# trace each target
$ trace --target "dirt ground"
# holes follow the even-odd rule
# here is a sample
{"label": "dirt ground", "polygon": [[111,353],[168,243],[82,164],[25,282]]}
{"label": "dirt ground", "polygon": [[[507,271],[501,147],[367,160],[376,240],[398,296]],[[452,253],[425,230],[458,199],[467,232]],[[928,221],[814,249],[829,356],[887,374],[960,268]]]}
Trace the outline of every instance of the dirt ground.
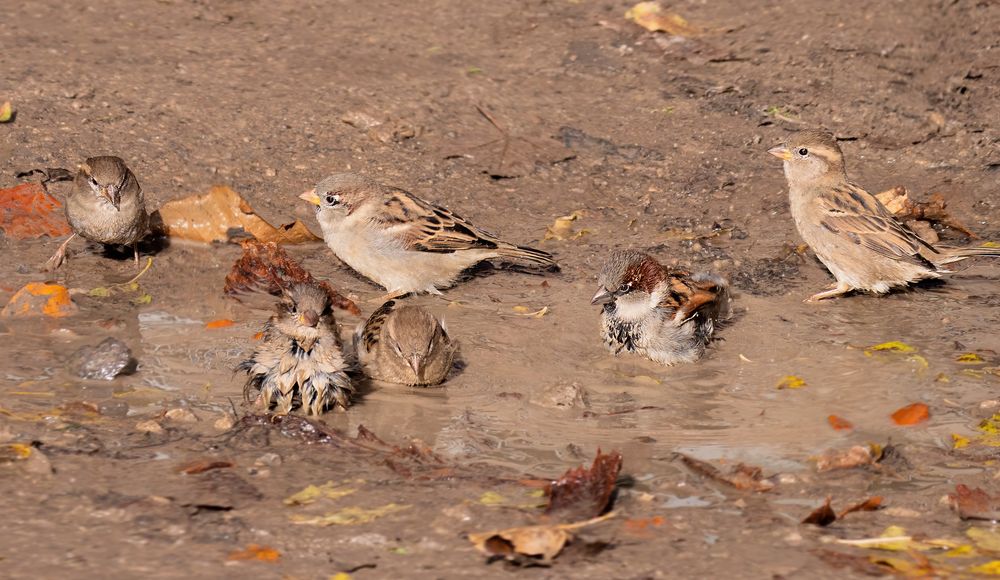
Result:
{"label": "dirt ground", "polygon": [[[564,270],[546,278],[503,271],[480,276],[439,296],[411,299],[444,317],[462,347],[464,366],[439,390],[367,384],[351,410],[321,419],[352,439],[363,424],[388,445],[332,440],[231,419],[247,412],[233,366],[249,353],[274,300],[257,295],[240,302],[222,296],[223,278],[242,251],[235,244],[149,243],[155,264],[141,282],[152,303],[78,295],[76,317],[0,321],[0,441],[33,445],[28,461],[7,457],[0,465],[0,495],[4,518],[0,575],[10,578],[351,577],[835,578],[888,575],[910,563],[920,572],[968,571],[998,557],[983,549],[961,558],[868,550],[835,541],[876,537],[892,524],[915,536],[970,543],[968,529],[989,527],[959,519],[943,499],[957,484],[999,490],[996,448],[978,440],[980,422],[997,411],[1000,266],[982,259],[942,283],[884,297],[857,296],[819,305],[801,303],[830,280],[812,254],[798,255],[779,162],[764,153],[793,129],[824,125],[841,138],[851,176],[874,192],[903,184],[918,200],[940,192],[954,215],[985,239],[1000,239],[1000,3],[980,0],[737,2],[681,0],[666,6],[705,32],[690,38],[650,33],[623,18],[630,2],[579,0],[476,2],[187,0],[66,2],[34,0],[3,13],[0,100],[12,100],[18,116],[0,128],[0,188],[16,185],[15,172],[44,167],[72,167],[88,155],[119,154],[135,171],[151,206],[227,184],[275,223],[301,219],[318,231],[311,209],[295,197],[325,175],[344,170],[361,171],[452,208],[482,227],[553,252]],[[668,369],[602,350],[597,309],[589,305],[599,266],[611,248],[645,248],[664,262],[720,272],[734,281],[737,315],[701,363]],[[588,528],[549,568],[486,563],[464,534],[542,521],[537,490],[518,480],[548,479],[592,460],[598,448],[622,452],[624,463],[613,519]],[[0,300],[28,282],[47,280],[86,290],[129,277],[133,265],[75,245],[69,265],[52,278],[38,270],[61,240],[2,241]],[[108,336],[126,341],[140,362],[138,372],[108,382],[79,380],[65,366],[73,351]],[[323,244],[288,247],[310,272],[356,298],[367,316],[380,290],[343,268]],[[727,469],[738,461],[759,466],[777,485],[768,492],[739,491],[692,471],[675,458],[679,451]],[[813,458],[827,450],[891,441],[898,453],[878,466],[817,473]],[[887,509],[852,514],[826,528],[799,523],[830,494],[837,509],[879,495]],[[295,519],[394,504],[400,509],[365,524],[316,526]],[[297,507],[282,501],[307,486],[329,482],[354,493]],[[542,241],[548,224],[579,209],[578,239]],[[929,405],[930,421],[897,427],[889,414],[914,401]],[[866,346],[902,340],[917,354],[866,353]],[[237,558],[252,543],[278,551],[278,561]],[[232,466],[184,474],[197,461],[229,462]],[[786,374],[803,378],[804,389],[776,389]],[[417,439],[435,454],[394,452]],[[846,417],[854,429],[834,431],[827,416]],[[540,319],[519,314],[517,306],[550,311]],[[340,314],[345,337],[361,319]],[[981,355],[983,365],[957,362],[968,351]],[[228,328],[205,329],[206,321],[235,320]],[[974,440],[956,450],[953,434]]]}

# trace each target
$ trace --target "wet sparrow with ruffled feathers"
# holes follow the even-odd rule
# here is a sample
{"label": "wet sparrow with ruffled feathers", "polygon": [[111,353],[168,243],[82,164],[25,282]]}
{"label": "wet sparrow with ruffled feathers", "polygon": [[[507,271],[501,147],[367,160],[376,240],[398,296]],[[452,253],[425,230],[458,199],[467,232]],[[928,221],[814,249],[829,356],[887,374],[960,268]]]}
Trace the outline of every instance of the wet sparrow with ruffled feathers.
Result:
{"label": "wet sparrow with ruffled feathers", "polygon": [[719,322],[729,317],[731,301],[728,282],[716,275],[704,273],[696,274],[663,266],[647,254],[629,250],[616,250],[611,253],[600,274],[598,290],[590,304],[603,306],[601,330],[605,345],[616,355],[623,351],[634,352],[664,365],[696,361],[702,356]]}
{"label": "wet sparrow with ruffled feathers", "polygon": [[826,131],[807,130],[790,135],[783,145],[769,149],[769,153],[782,159],[789,188],[790,210],[799,234],[838,281],[829,290],[815,294],[806,301],[811,302],[840,296],[854,290],[859,290],[882,294],[920,280],[940,277],[949,272],[944,266],[973,256],[1000,256],[1000,249],[979,247],[959,248],[929,243],[900,221],[874,196],[848,179],[842,152],[834,136]]}
{"label": "wet sparrow with ruffled feathers", "polygon": [[149,220],[141,189],[134,175],[121,158],[111,156],[90,157],[79,166],[72,191],[65,200],[65,214],[73,233],[59,248],[46,265],[47,269],[54,270],[64,262],[67,247],[70,241],[78,235],[90,241],[108,245],[123,245],[132,247],[136,265],[140,264],[137,243],[147,233]]}
{"label": "wet sparrow with ruffled feathers", "polygon": [[265,410],[272,410],[279,414],[286,414],[299,405],[308,414],[319,415],[330,407],[346,410],[350,403],[349,399],[354,389],[346,372],[348,367],[343,354],[331,307],[330,297],[324,289],[314,284],[296,284],[285,292],[276,312],[265,325],[262,342],[249,359],[239,364],[236,370],[246,372],[249,376],[244,388],[244,396],[247,401],[253,400]]}
{"label": "wet sparrow with ruffled feathers", "polygon": [[354,336],[354,344],[359,362],[365,373],[372,378],[387,382],[416,386],[427,386],[440,384],[445,380],[453,365],[459,345],[452,340],[442,322],[423,309],[415,306],[400,306],[394,301],[388,301],[373,313],[368,320],[359,325]]}
{"label": "wet sparrow with ruffled feathers", "polygon": [[382,184],[358,174],[342,173],[328,177],[299,197],[317,206],[317,216],[327,244],[341,260],[356,271],[385,288],[389,292],[385,300],[418,291],[439,294],[439,290],[451,286],[462,272],[484,260],[497,259],[553,269],[559,268],[547,252],[505,242],[446,209],[428,202],[404,190]]}

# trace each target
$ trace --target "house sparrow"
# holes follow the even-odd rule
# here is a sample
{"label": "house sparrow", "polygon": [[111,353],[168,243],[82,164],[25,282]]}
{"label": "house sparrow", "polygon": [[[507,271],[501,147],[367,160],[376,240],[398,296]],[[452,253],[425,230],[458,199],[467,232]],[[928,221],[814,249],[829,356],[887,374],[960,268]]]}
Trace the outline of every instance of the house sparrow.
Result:
{"label": "house sparrow", "polygon": [[132,246],[136,265],[140,264],[137,243],[147,232],[149,219],[141,189],[134,175],[121,158],[111,156],[90,157],[80,165],[74,183],[74,188],[65,201],[65,214],[73,233],[59,248],[46,265],[47,269],[54,270],[64,262],[67,247],[70,241],[78,235],[90,241],[108,245],[121,245]]}
{"label": "house sparrow", "polygon": [[354,389],[346,373],[347,367],[331,309],[330,297],[324,289],[314,284],[296,284],[286,291],[275,315],[271,317],[264,327],[262,343],[249,359],[239,364],[236,370],[248,372],[248,379],[244,388],[244,397],[248,402],[256,392],[256,402],[269,411],[273,407],[278,414],[287,414],[297,402],[309,414],[320,415],[327,407],[347,408]]}
{"label": "house sparrow", "polygon": [[317,216],[327,244],[340,259],[353,269],[382,286],[389,292],[385,300],[414,292],[440,293],[439,289],[451,286],[460,273],[483,260],[498,258],[508,261],[519,261],[552,269],[559,269],[549,253],[539,250],[510,244],[475,226],[448,210],[425,201],[404,190],[381,184],[361,175],[344,173],[333,175],[319,182],[315,188],[302,194],[300,198],[317,205]]}
{"label": "house sparrow", "polygon": [[730,299],[728,282],[713,274],[693,274],[664,267],[649,255],[631,250],[616,250],[610,255],[599,276],[599,287],[590,304],[602,305],[602,335],[607,348],[616,355],[623,351],[635,352],[664,365],[696,361],[702,356],[718,321],[729,317]]}
{"label": "house sparrow", "polygon": [[899,220],[874,196],[848,180],[842,153],[834,136],[825,131],[807,130],[792,134],[783,145],[769,149],[769,153],[784,160],[784,172],[788,182],[791,213],[799,233],[837,280],[829,290],[812,295],[807,302],[840,296],[853,290],[863,290],[881,294],[923,279],[938,278],[949,271],[943,266],[974,256],[1000,256],[1000,249],[982,247],[960,248],[930,244]]}
{"label": "house sparrow", "polygon": [[417,386],[437,385],[444,381],[451,369],[459,345],[452,341],[443,325],[435,317],[419,307],[411,306],[396,307],[396,301],[388,301],[373,313],[366,322],[359,325],[354,336],[354,344],[360,364],[368,376],[382,381]]}

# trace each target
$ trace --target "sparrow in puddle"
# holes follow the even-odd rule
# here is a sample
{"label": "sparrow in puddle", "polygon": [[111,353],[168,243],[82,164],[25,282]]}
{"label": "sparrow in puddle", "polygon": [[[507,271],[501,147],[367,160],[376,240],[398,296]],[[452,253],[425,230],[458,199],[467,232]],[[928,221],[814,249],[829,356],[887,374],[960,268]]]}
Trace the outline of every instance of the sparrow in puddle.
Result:
{"label": "sparrow in puddle", "polygon": [[634,352],[664,365],[696,361],[702,356],[718,322],[729,317],[731,300],[728,283],[720,277],[712,274],[690,274],[685,271],[664,267],[649,255],[631,250],[615,250],[608,258],[599,276],[599,288],[590,303],[603,306],[601,331],[606,347],[616,355],[623,351]]}
{"label": "sparrow in puddle", "polygon": [[558,266],[547,252],[506,242],[479,228],[445,208],[430,203],[404,190],[382,184],[358,174],[340,173],[326,178],[299,197],[316,205],[317,217],[327,244],[338,258],[356,271],[385,288],[388,293],[382,301],[416,292],[440,294],[439,290],[451,286],[462,272],[484,260],[495,259],[557,270]]}
{"label": "sparrow in puddle", "polygon": [[145,206],[142,191],[134,175],[121,158],[112,156],[90,157],[79,166],[72,191],[65,200],[65,215],[73,232],[46,264],[47,270],[56,270],[65,260],[67,247],[70,241],[78,235],[90,241],[108,245],[132,246],[136,266],[140,265],[137,243],[147,233],[149,218]]}
{"label": "sparrow in puddle", "polygon": [[262,342],[249,359],[239,364],[236,370],[246,372],[249,376],[244,388],[244,399],[279,414],[286,414],[299,405],[308,414],[318,415],[332,407],[346,410],[350,403],[349,399],[354,389],[346,372],[348,368],[332,312],[330,297],[324,289],[314,284],[296,284],[285,292],[276,314],[271,317],[264,327]]}
{"label": "sparrow in puddle", "polygon": [[950,271],[943,266],[975,256],[1000,256],[1000,249],[980,247],[959,248],[933,244],[923,239],[893,215],[877,198],[848,179],[842,152],[834,136],[826,131],[808,130],[789,135],[784,144],[767,151],[784,161],[784,171],[789,187],[790,210],[800,236],[837,280],[830,289],[811,296],[807,303],[837,297],[856,290],[882,294],[920,280],[938,278]]}
{"label": "sparrow in puddle", "polygon": [[354,336],[354,344],[359,363],[367,375],[376,380],[414,386],[429,386],[443,383],[451,369],[459,346],[450,338],[444,325],[435,317],[421,308],[413,306],[398,306],[395,301],[388,301],[373,313],[368,320],[359,325]]}

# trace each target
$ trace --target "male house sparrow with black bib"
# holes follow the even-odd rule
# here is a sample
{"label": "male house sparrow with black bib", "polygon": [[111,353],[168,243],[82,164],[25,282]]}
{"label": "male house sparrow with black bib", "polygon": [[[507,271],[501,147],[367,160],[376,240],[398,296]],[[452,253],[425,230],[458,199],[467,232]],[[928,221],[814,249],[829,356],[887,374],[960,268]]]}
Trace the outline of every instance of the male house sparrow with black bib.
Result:
{"label": "male house sparrow with black bib", "polygon": [[382,184],[358,174],[342,173],[327,177],[299,197],[317,206],[317,217],[327,244],[340,259],[354,270],[385,288],[388,292],[387,299],[415,292],[439,294],[439,290],[451,286],[463,271],[484,260],[497,259],[523,263],[551,269],[559,269],[551,255],[543,251],[508,243],[477,227],[447,209],[430,203],[404,190]]}
{"label": "male house sparrow with black bib", "polygon": [[719,321],[729,317],[731,300],[728,283],[720,277],[712,274],[690,274],[685,271],[664,267],[649,255],[631,250],[616,250],[611,253],[599,276],[599,288],[590,303],[603,306],[601,330],[605,345],[616,355],[623,351],[634,352],[664,365],[697,361],[703,354]]}
{"label": "male house sparrow with black bib", "polygon": [[347,366],[331,308],[330,297],[324,289],[314,284],[296,284],[286,291],[275,315],[271,317],[264,327],[262,342],[249,359],[241,363],[236,370],[246,372],[249,376],[244,388],[244,397],[248,402],[252,399],[264,409],[285,415],[298,405],[308,414],[318,415],[332,407],[346,410],[350,403],[349,399],[354,390],[346,372]]}
{"label": "male house sparrow with black bib", "polygon": [[959,248],[930,244],[900,221],[874,196],[848,179],[842,152],[834,136],[826,131],[808,130],[790,135],[783,144],[767,152],[784,160],[784,172],[788,183],[791,215],[801,236],[837,280],[831,289],[811,296],[808,302],[837,297],[855,290],[884,294],[892,289],[925,279],[938,278],[949,272],[944,266],[974,256],[1000,256],[1000,249],[979,247]]}
{"label": "male house sparrow with black bib", "polygon": [[73,233],[59,248],[45,266],[52,271],[63,263],[69,242],[78,235],[90,241],[108,245],[123,245],[132,247],[136,265],[139,265],[138,242],[147,232],[149,220],[141,189],[133,173],[119,157],[109,156],[90,157],[80,165],[74,183],[74,188],[65,201],[65,214]]}
{"label": "male house sparrow with black bib", "polygon": [[443,383],[451,369],[459,346],[451,339],[442,323],[424,309],[414,306],[400,306],[391,299],[374,312],[367,321],[359,325],[354,336],[354,343],[359,363],[366,374],[376,380],[415,386],[428,386]]}

